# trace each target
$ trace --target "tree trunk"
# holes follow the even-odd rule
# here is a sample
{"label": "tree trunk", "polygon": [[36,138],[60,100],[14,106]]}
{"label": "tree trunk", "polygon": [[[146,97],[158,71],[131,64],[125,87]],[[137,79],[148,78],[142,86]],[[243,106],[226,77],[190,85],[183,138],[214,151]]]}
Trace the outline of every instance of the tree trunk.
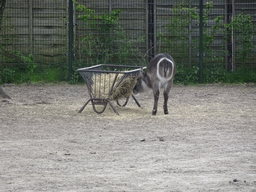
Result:
{"label": "tree trunk", "polygon": [[[6,2],[6,0],[0,0],[0,36],[1,34],[1,28],[3,16],[4,11]],[[0,98],[4,98],[11,99],[3,90],[0,86]],[[0,77],[1,75],[1,70],[0,72]]]}

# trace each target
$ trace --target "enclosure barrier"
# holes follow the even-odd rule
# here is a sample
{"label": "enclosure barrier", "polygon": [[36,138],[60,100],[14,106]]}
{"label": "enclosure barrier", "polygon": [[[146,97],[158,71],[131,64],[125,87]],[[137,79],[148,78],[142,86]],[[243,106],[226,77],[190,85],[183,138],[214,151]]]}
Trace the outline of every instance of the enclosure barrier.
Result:
{"label": "enclosure barrier", "polygon": [[[32,0],[7,0],[5,6],[1,6],[1,22],[0,47],[0,83],[14,83],[36,81],[42,81],[51,82],[65,80],[76,83],[80,78],[75,69],[92,66],[96,63],[106,63],[146,66],[147,62],[157,53],[164,52],[172,55],[176,62],[178,71],[175,81],[199,81],[199,74],[203,74],[202,81],[216,82],[229,72],[245,69],[250,74],[256,67],[256,47],[255,27],[256,19],[256,2],[252,0],[184,0],[180,1],[168,0],[131,0],[127,1],[113,0],[79,0],[75,1],[69,0],[50,1]],[[247,72],[244,76],[248,76]]]}

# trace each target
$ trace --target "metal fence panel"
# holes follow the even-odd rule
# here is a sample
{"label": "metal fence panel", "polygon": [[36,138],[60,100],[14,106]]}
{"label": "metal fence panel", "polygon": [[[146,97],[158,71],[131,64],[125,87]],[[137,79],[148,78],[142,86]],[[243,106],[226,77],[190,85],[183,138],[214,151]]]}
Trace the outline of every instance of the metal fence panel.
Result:
{"label": "metal fence panel", "polygon": [[[70,16],[75,21],[72,29],[74,33],[73,53],[71,61],[73,71],[68,68],[69,45],[68,30],[69,19],[68,4],[69,0],[59,0],[55,1],[45,0],[7,0],[0,39],[0,51],[1,81],[5,83],[17,81],[20,77],[20,82],[29,81],[43,81],[66,80],[69,72],[73,78],[78,78],[74,71],[78,68],[103,63],[115,64],[146,65],[147,61],[159,52],[165,52],[170,54],[174,57],[178,67],[178,73],[190,73],[182,69],[187,66],[198,70],[199,56],[199,1],[195,0],[131,0],[127,1],[113,0],[77,0]],[[204,63],[204,68],[209,70],[217,65],[229,71],[246,66],[255,67],[256,47],[255,27],[256,19],[256,3],[252,0],[217,0],[211,1],[203,0],[204,8],[204,27],[203,31]]]}
{"label": "metal fence panel", "polygon": [[[132,64],[136,65],[141,64],[140,59],[146,52],[145,40],[146,34],[146,24],[145,5],[144,0],[121,1],[115,0],[107,1],[103,0],[93,1],[79,0],[76,6],[78,8],[75,15],[76,19],[75,34],[76,43],[75,44],[75,50],[76,54],[75,61],[84,65],[89,65],[101,63],[109,63]],[[79,9],[80,5],[87,7],[83,11]]]}
{"label": "metal fence panel", "polygon": [[[6,6],[4,17],[1,39],[2,48],[12,56],[13,51],[17,51],[25,55],[32,54],[34,55],[35,62],[48,64],[49,63],[63,63],[65,60],[64,54],[67,49],[67,29],[66,25],[67,11],[67,3],[64,1],[52,1],[30,0],[18,1],[20,0],[8,0]],[[13,58],[12,62],[18,63],[21,62],[18,58]]]}

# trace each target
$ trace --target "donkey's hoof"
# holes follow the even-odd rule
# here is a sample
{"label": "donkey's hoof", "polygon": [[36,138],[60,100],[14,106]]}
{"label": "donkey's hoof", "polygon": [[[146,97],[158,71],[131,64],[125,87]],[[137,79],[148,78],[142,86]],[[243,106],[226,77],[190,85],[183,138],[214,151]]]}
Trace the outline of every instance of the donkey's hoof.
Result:
{"label": "donkey's hoof", "polygon": [[168,114],[168,110],[163,112],[165,113],[163,114]]}
{"label": "donkey's hoof", "polygon": [[153,110],[152,113],[152,115],[156,115],[157,111],[155,110]]}

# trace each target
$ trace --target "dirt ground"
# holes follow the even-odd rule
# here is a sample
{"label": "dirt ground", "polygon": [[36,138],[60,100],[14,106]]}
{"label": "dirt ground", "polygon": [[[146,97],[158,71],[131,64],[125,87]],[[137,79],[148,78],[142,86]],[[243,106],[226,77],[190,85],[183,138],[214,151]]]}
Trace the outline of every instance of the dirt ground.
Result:
{"label": "dirt ground", "polygon": [[116,115],[109,106],[101,116],[93,111],[91,104],[87,106],[81,114],[77,112],[89,98],[85,86],[64,84],[48,85],[5,85],[4,89],[13,99],[0,99],[0,192],[15,191],[85,191],[92,192],[96,191],[111,192],[127,191],[152,192],[195,191],[219,191],[226,192],[243,191],[256,192],[256,85],[222,85],[174,86],[170,92],[169,107],[169,115],[163,115],[163,98],[161,94],[157,116],[151,116],[153,98],[152,93],[145,93],[135,96],[143,107],[139,109],[131,97],[126,107],[118,107],[114,101],[113,103],[120,115]]}

